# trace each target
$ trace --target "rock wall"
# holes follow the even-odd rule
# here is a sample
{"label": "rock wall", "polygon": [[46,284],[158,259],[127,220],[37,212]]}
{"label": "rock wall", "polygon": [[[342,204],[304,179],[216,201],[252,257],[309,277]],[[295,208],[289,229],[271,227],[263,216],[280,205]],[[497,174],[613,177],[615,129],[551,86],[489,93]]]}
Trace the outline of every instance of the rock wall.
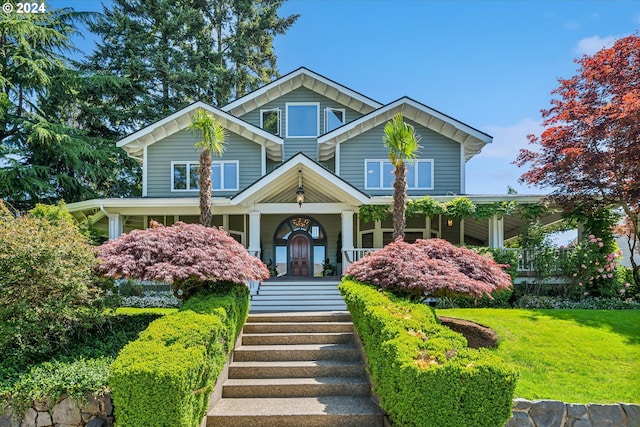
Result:
{"label": "rock wall", "polygon": [[640,405],[632,404],[568,404],[560,401],[544,400],[531,401],[523,399],[514,399],[513,416],[504,427],[614,427],[640,427]]}
{"label": "rock wall", "polygon": [[27,409],[22,418],[12,413],[10,407],[5,407],[0,416],[0,427],[112,427],[114,422],[112,401],[110,395],[96,397],[87,394],[85,402],[76,401],[64,395],[59,402],[52,406],[47,402],[36,402],[32,407]]}

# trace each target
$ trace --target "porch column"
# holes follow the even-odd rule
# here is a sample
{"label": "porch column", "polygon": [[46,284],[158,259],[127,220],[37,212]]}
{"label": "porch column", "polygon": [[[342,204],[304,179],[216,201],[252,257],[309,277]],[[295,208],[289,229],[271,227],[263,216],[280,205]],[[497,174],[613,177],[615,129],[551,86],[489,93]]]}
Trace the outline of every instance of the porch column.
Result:
{"label": "porch column", "polygon": [[[354,211],[343,211],[341,214],[341,219],[342,223],[341,227],[342,242],[342,246],[341,250],[343,251],[347,250],[348,251],[354,249],[353,234],[353,223]],[[344,271],[350,264],[344,252],[342,252],[342,271]]]}
{"label": "porch column", "polygon": [[121,215],[117,214],[109,214],[108,218],[109,220],[109,239],[114,239],[120,236],[123,232],[123,226],[122,219]]}
{"label": "porch column", "polygon": [[259,259],[261,250],[260,245],[260,237],[261,233],[260,226],[261,212],[257,211],[249,211],[249,245],[248,250],[250,254],[258,257]]}
{"label": "porch column", "polygon": [[489,219],[489,247],[496,248],[504,248],[504,223],[503,218],[499,218],[496,214]]}

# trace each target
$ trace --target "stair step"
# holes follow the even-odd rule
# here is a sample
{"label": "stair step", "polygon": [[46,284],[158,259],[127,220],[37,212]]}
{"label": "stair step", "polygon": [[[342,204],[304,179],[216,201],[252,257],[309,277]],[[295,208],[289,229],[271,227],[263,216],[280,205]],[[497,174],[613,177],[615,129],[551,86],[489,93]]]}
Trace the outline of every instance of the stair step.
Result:
{"label": "stair step", "polygon": [[381,412],[377,405],[367,397],[339,396],[324,396],[320,397],[296,398],[263,398],[221,399],[213,409],[209,412],[207,420],[207,427],[221,426],[230,427],[248,426],[255,427],[301,427],[327,427],[331,426],[352,427],[383,427],[383,418]]}
{"label": "stair step", "polygon": [[294,290],[289,288],[283,289],[267,287],[260,287],[258,295],[262,296],[269,295],[285,295],[290,294],[297,291],[306,295],[341,295],[337,289],[332,289],[330,290],[325,288],[319,289],[306,289],[308,288]]}
{"label": "stair step", "polygon": [[350,322],[323,322],[319,323],[307,322],[281,322],[277,323],[257,322],[249,322],[245,323],[243,331],[248,334],[265,333],[315,333],[348,332],[353,332],[353,324]]}
{"label": "stair step", "polygon": [[234,361],[286,361],[319,360],[360,360],[360,353],[356,346],[352,344],[307,344],[305,345],[271,345],[241,346],[234,351]]}
{"label": "stair step", "polygon": [[323,284],[311,284],[307,285],[293,284],[289,284],[267,285],[263,284],[259,286],[259,290],[267,289],[274,290],[289,290],[287,291],[296,290],[303,291],[310,290],[308,291],[314,290],[329,291],[339,293],[337,285]]}
{"label": "stair step", "polygon": [[300,313],[293,312],[281,313],[257,314],[250,314],[246,322],[254,323],[263,322],[347,322],[351,322],[351,317],[349,311],[328,311],[330,312]]}
{"label": "stair step", "polygon": [[353,333],[343,332],[338,333],[280,333],[258,334],[242,334],[242,345],[279,345],[302,344],[321,344],[346,343],[353,342],[354,338]]}
{"label": "stair step", "polygon": [[252,302],[261,301],[268,301],[272,300],[277,301],[303,301],[307,302],[307,300],[312,303],[319,300],[322,301],[338,301],[342,302],[344,301],[341,295],[337,294],[335,295],[331,295],[323,294],[319,299],[318,295],[309,295],[301,293],[292,293],[277,295],[264,295],[261,293],[253,297]]}
{"label": "stair step", "polygon": [[328,305],[302,306],[280,305],[269,305],[261,306],[259,305],[251,307],[251,313],[271,313],[276,312],[297,311],[295,312],[303,311],[314,312],[318,310],[344,310],[347,306],[343,304],[338,305],[334,305],[328,304]]}
{"label": "stair step", "polygon": [[370,385],[365,378],[351,377],[347,378],[335,377],[319,377],[317,378],[271,378],[229,379],[223,384],[222,398],[245,398],[268,397],[302,397],[347,395],[352,396],[370,396]]}
{"label": "stair step", "polygon": [[363,363],[359,361],[317,360],[310,361],[286,361],[282,362],[274,361],[261,361],[239,362],[235,361],[229,365],[229,378],[294,378],[309,377],[332,376],[342,376],[347,377],[364,376],[365,372],[365,368]]}

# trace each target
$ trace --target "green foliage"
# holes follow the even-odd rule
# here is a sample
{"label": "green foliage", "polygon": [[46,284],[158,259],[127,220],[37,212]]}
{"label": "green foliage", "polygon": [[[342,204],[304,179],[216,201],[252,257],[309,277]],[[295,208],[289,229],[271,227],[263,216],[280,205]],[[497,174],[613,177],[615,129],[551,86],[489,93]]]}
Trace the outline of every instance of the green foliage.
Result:
{"label": "green foliage", "polygon": [[191,427],[199,424],[208,404],[208,396],[246,319],[249,305],[248,290],[240,285],[231,285],[227,287],[228,293],[210,294],[199,294],[191,298],[178,313],[168,315],[155,321],[141,334],[139,339],[127,345],[121,352],[113,364],[109,383],[111,387],[119,426],[152,426]]}
{"label": "green foliage", "polygon": [[53,221],[41,212],[47,210],[40,206],[35,213],[0,221],[0,352],[5,357],[38,360],[64,347],[72,335],[100,318],[99,290],[94,284],[95,249],[69,220]]}
{"label": "green foliage", "polygon": [[430,426],[453,427],[502,426],[511,415],[512,400],[516,383],[516,373],[487,351],[466,349],[466,340],[460,335],[437,323],[433,310],[422,304],[417,304],[378,291],[373,287],[345,279],[339,287],[345,299],[357,331],[363,342],[375,391],[380,399],[380,405],[394,424],[405,426]]}
{"label": "green foliage", "polygon": [[407,208],[406,212],[407,216],[414,216],[418,214],[422,214],[430,218],[437,215],[443,214],[446,212],[446,208],[445,204],[436,201],[432,198],[426,195],[424,198],[416,200],[409,200],[407,204]]}
{"label": "green foliage", "polygon": [[362,205],[359,210],[359,215],[362,220],[366,223],[374,221],[382,221],[386,219],[389,215],[389,206],[385,205]]}
{"label": "green foliage", "polygon": [[479,219],[489,218],[496,215],[501,219],[506,215],[511,215],[515,213],[518,206],[517,202],[513,201],[503,201],[499,202],[495,202],[487,204],[476,204],[475,211],[474,215],[476,219],[481,220]]}
{"label": "green foliage", "polygon": [[458,220],[462,220],[466,217],[471,217],[475,212],[476,206],[468,197],[464,196],[459,196],[450,201],[446,203],[446,215],[449,217],[454,218]]}
{"label": "green foliage", "polygon": [[137,338],[139,333],[145,329],[151,322],[161,315],[151,310],[138,309],[125,315],[123,310],[118,316],[107,316],[104,322],[73,336],[69,345],[57,353],[55,359],[31,366],[27,360],[5,357],[0,360],[0,404],[10,402],[14,411],[19,413],[34,400],[48,400],[53,402],[64,393],[76,398],[82,397],[87,393],[97,394],[108,389],[107,379],[109,372],[109,366],[120,350],[129,342]]}

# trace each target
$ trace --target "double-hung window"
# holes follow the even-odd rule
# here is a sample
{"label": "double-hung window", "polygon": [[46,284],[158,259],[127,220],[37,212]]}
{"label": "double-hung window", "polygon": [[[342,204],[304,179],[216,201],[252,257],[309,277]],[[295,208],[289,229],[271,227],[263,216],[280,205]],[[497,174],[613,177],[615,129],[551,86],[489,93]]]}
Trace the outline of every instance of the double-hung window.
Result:
{"label": "double-hung window", "polygon": [[320,108],[319,103],[315,102],[308,103],[300,102],[286,103],[286,138],[316,138],[319,134],[319,112]]}
{"label": "double-hung window", "polygon": [[[172,191],[194,191],[199,190],[199,162],[188,162],[171,162],[172,178]],[[239,161],[213,161],[211,169],[212,170],[211,177],[213,186],[213,190],[224,191],[238,191],[238,179]]]}
{"label": "double-hung window", "polygon": [[[394,180],[394,166],[389,160],[367,159],[365,162],[365,189],[392,189]],[[406,176],[408,189],[433,190],[433,160],[429,159],[427,160],[414,160],[412,163],[406,162]]]}

